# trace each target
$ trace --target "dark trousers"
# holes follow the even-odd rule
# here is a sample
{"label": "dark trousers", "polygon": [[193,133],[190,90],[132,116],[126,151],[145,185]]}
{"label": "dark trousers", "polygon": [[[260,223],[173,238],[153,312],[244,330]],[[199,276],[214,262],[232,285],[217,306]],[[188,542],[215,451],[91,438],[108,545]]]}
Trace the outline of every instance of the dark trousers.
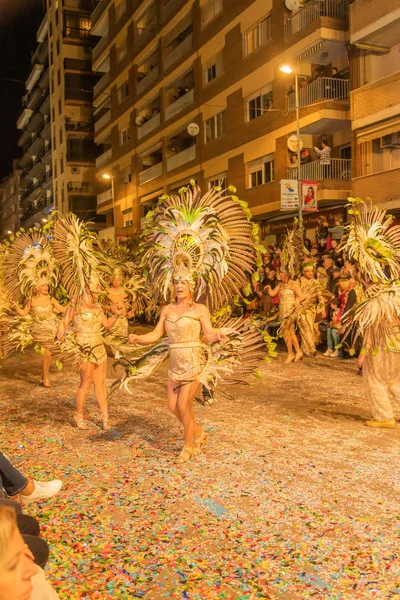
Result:
{"label": "dark trousers", "polygon": [[38,565],[42,568],[44,568],[47,562],[49,554],[49,548],[45,540],[39,537],[40,535],[40,527],[38,521],[33,517],[23,514],[21,506],[13,500],[0,498],[0,506],[7,506],[13,508],[17,514],[17,524],[24,541],[27,545],[34,556],[35,562]]}
{"label": "dark trousers", "polygon": [[3,487],[9,496],[14,496],[20,493],[28,484],[28,480],[19,470],[15,468],[2,452],[0,452],[0,491]]}

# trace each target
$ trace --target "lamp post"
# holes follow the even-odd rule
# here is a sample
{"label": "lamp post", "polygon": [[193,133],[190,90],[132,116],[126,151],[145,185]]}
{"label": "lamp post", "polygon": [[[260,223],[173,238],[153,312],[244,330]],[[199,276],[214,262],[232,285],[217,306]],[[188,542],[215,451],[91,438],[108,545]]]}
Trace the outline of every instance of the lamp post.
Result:
{"label": "lamp post", "polygon": [[114,191],[114,177],[111,175],[107,173],[103,173],[103,178],[107,180],[111,180],[111,184],[112,202],[112,211],[113,217],[114,235],[114,240],[115,238],[115,224],[114,205],[115,196]]}
{"label": "lamp post", "polygon": [[[303,228],[302,206],[301,189],[301,159],[300,136],[300,124],[299,101],[299,75],[294,73],[295,81],[295,99],[296,121],[297,152],[297,175],[298,187],[299,207],[298,211],[299,225],[300,232]],[[285,65],[279,68],[281,71],[287,74],[291,74],[294,70],[289,65]]]}

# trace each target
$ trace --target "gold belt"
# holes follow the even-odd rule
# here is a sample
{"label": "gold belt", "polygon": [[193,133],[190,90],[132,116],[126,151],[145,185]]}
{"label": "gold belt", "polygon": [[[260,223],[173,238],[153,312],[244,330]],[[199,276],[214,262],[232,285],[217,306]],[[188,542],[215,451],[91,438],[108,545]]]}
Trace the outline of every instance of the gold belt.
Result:
{"label": "gold belt", "polygon": [[191,348],[200,347],[203,345],[199,342],[189,342],[185,343],[179,343],[171,344],[169,345],[170,349],[181,348]]}

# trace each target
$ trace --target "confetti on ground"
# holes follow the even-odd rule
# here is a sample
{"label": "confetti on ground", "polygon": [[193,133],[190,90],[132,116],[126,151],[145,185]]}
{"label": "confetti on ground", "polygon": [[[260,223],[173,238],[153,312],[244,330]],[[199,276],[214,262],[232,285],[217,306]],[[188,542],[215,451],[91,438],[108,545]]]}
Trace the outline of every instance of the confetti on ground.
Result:
{"label": "confetti on ground", "polygon": [[263,369],[264,379],[256,388],[235,388],[233,400],[219,400],[210,408],[195,406],[199,421],[210,433],[207,453],[182,466],[174,464],[181,447],[181,432],[166,408],[165,367],[153,379],[136,385],[134,397],[118,390],[109,400],[113,431],[104,434],[99,427],[98,409],[91,395],[86,406],[91,428],[79,432],[72,424],[77,374],[67,370],[52,375],[53,389],[39,388],[40,366],[37,356],[28,354],[0,362],[0,425],[1,447],[23,471],[41,480],[59,477],[65,482],[61,494],[52,500],[28,508],[41,521],[43,534],[52,548],[47,573],[62,600],[130,598],[247,599],[270,598],[279,600],[393,598],[400,595],[399,524],[399,430],[369,430],[362,423],[369,416],[355,362],[320,358],[289,366],[280,359]]}

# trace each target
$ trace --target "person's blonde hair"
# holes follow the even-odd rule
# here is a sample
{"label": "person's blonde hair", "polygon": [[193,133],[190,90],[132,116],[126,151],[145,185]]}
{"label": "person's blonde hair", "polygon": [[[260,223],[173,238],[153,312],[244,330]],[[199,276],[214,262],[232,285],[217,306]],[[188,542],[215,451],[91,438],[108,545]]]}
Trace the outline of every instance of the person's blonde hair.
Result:
{"label": "person's blonde hair", "polygon": [[2,568],[11,540],[14,534],[15,530],[17,526],[16,519],[16,514],[14,509],[10,507],[5,507],[0,506],[0,568]]}

